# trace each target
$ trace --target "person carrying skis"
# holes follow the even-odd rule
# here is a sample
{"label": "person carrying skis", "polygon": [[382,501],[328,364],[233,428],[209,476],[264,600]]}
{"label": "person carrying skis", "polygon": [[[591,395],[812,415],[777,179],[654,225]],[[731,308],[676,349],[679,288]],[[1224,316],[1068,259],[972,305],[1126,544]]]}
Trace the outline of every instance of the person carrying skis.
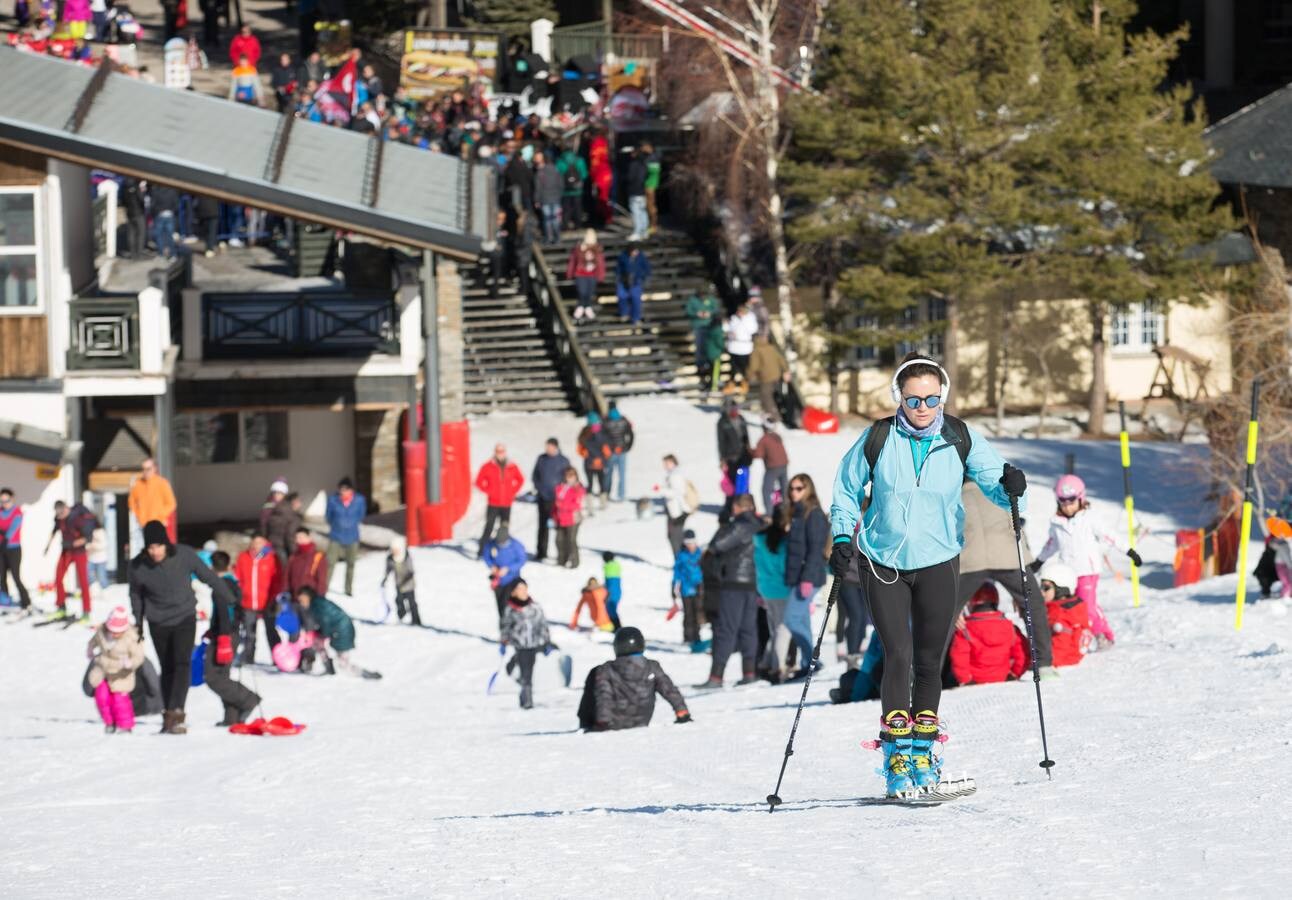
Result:
{"label": "person carrying skis", "polygon": [[[939,737],[938,711],[943,660],[958,612],[957,594],[962,515],[961,485],[966,476],[975,481],[989,500],[1004,508],[1026,492],[1024,472],[1008,465],[982,436],[943,410],[952,385],[940,364],[920,354],[910,354],[897,368],[889,385],[897,415],[873,423],[843,457],[835,479],[830,517],[833,538],[830,567],[835,576],[863,586],[884,652],[881,731],[877,745],[883,748],[887,793],[892,797],[938,784],[941,762],[932,752]],[[862,512],[867,486],[870,490],[869,506]]]}
{"label": "person carrying skis", "polygon": [[422,627],[416,597],[416,581],[412,558],[408,551],[406,540],[397,536],[392,540],[386,561],[386,568],[380,585],[383,589],[387,581],[393,578],[396,595],[396,605],[398,621],[403,622],[407,610],[410,625]]}
{"label": "person carrying skis", "polygon": [[618,730],[648,726],[653,716],[656,694],[663,697],[673,709],[677,725],[693,721],[683,696],[658,662],[644,657],[645,643],[641,630],[628,625],[617,633],[614,642],[615,659],[594,667],[589,673],[578,710],[579,724],[586,731]]}
{"label": "person carrying skis", "polygon": [[532,673],[537,654],[541,649],[545,654],[552,649],[547,622],[542,609],[530,596],[527,583],[521,578],[510,584],[511,589],[503,619],[499,649],[501,654],[505,654],[508,645],[514,649],[516,662],[520,671],[520,705],[522,709],[532,709]]}
{"label": "person carrying skis", "polygon": [[1114,643],[1114,634],[1098,603],[1097,590],[1103,563],[1103,545],[1123,552],[1137,568],[1142,565],[1142,559],[1134,549],[1125,548],[1119,539],[1102,529],[1092,516],[1083,480],[1073,474],[1066,474],[1056,482],[1055,493],[1057,504],[1056,515],[1051,519],[1049,538],[1032,565],[1037,570],[1053,556],[1072,568],[1077,577],[1075,595],[1084,601],[1089,615],[1091,630],[1096,640],[1095,650]]}
{"label": "person carrying skis", "polygon": [[984,581],[970,598],[967,613],[954,632],[948,652],[953,674],[960,685],[995,683],[1020,678],[1030,665],[1030,654],[1025,636],[998,608],[999,598],[995,585]]}

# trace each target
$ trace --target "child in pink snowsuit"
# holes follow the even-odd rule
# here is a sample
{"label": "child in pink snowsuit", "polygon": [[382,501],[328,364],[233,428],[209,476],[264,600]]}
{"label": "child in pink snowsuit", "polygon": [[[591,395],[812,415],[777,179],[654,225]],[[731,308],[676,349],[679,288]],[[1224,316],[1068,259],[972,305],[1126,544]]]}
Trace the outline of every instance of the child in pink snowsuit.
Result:
{"label": "child in pink snowsuit", "polygon": [[1049,538],[1035,561],[1038,566],[1054,556],[1073,569],[1077,576],[1075,595],[1084,601],[1089,615],[1092,635],[1109,644],[1114,643],[1114,634],[1098,603],[1097,592],[1105,545],[1125,553],[1137,567],[1143,563],[1135,550],[1124,548],[1120,541],[1100,528],[1090,515],[1084,482],[1075,475],[1063,475],[1056,484],[1057,513],[1051,520]]}
{"label": "child in pink snowsuit", "polygon": [[135,684],[135,672],[144,662],[144,648],[124,606],[114,608],[108,618],[94,633],[87,648],[87,656],[94,661],[88,674],[89,684],[93,687],[96,705],[105,724],[105,732],[131,732],[134,726],[134,712],[131,697]]}

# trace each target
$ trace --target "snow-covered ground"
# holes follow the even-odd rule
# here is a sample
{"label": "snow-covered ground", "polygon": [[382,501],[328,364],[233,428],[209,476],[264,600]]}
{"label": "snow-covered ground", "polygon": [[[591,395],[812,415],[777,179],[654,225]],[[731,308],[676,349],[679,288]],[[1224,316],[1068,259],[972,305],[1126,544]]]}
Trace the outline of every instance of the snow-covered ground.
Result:
{"label": "snow-covered ground", "polygon": [[[822,654],[831,664],[812,687],[775,816],[766,811],[801,687],[760,685],[692,697],[686,689],[706,676],[709,660],[682,647],[680,618],[666,623],[670,556],[661,517],[639,520],[633,504],[613,505],[584,524],[579,572],[531,564],[525,573],[553,625],[553,639],[574,657],[575,688],[561,688],[554,656],[538,663],[535,710],[520,711],[512,681],[490,697],[484,689],[497,664],[495,606],[474,548],[480,508],[474,507],[453,545],[415,551],[425,629],[360,625],[356,658],[386,675],[383,681],[254,673],[268,711],[309,723],[296,738],[234,737],[217,728],[218,702],[205,686],[190,692],[188,737],[162,738],[149,718],[129,737],[105,737],[91,702],[79,693],[87,631],[0,626],[0,740],[8,751],[0,791],[0,886],[7,897],[516,896],[862,896],[914,889],[929,897],[1283,896],[1292,865],[1282,847],[1292,822],[1286,761],[1292,734],[1287,715],[1292,623],[1282,600],[1249,605],[1244,631],[1233,630],[1233,576],[1171,590],[1172,528],[1205,524],[1192,446],[1136,445],[1137,511],[1156,535],[1141,542],[1147,568],[1142,607],[1132,610],[1128,585],[1108,579],[1102,602],[1118,634],[1117,646],[1042,684],[1054,780],[1043,774],[1035,697],[1030,681],[956,690],[944,695],[948,770],[977,777],[978,795],[940,808],[910,809],[869,805],[880,789],[876,755],[857,746],[876,731],[878,704],[830,706],[825,694],[841,672],[831,635]],[[611,656],[607,641],[565,629],[582,581],[599,572],[602,549],[615,549],[624,563],[624,621],[644,629],[650,650],[687,693],[695,724],[675,727],[664,703],[649,729],[587,736],[575,731],[579,687],[589,667]],[[626,401],[639,433],[629,479],[634,497],[650,490],[663,453],[676,452],[707,504],[692,523],[703,540],[713,533],[718,502],[713,415],[670,400]],[[1039,547],[1052,506],[1048,490],[1071,450],[1108,527],[1124,531],[1116,444],[1000,441],[1001,449],[1033,477],[1028,535]],[[568,416],[492,416],[472,428],[477,464],[503,439],[527,471],[549,433],[571,449],[579,423]],[[788,437],[791,460],[828,494],[834,466],[854,434]],[[383,560],[375,554],[360,561],[356,606],[370,607]],[[534,506],[516,507],[512,529],[532,550]]]}

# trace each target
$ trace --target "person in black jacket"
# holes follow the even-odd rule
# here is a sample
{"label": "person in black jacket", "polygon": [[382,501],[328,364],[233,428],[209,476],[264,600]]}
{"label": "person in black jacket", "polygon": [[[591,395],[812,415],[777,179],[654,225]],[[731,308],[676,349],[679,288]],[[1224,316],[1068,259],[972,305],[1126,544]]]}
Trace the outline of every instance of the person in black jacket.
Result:
{"label": "person in black jacket", "polygon": [[812,479],[806,474],[800,473],[790,478],[788,503],[791,511],[790,527],[787,542],[787,555],[785,582],[791,589],[791,596],[786,606],[784,622],[799,650],[799,658],[803,668],[798,675],[805,675],[812,661],[813,641],[810,609],[813,597],[826,580],[826,549],[829,543],[829,522],[820,505]]}
{"label": "person in black jacket", "polygon": [[[205,684],[222,700],[224,716],[217,726],[226,727],[245,721],[261,702],[260,696],[231,677],[232,646],[234,642],[238,611],[241,601],[241,588],[230,571],[230,556],[223,551],[216,550],[211,555],[211,569],[228,587],[228,596],[223,615],[217,614],[212,616],[205,655],[203,672]],[[225,657],[221,651],[228,641],[229,655]]]}
{"label": "person in black jacket", "polygon": [[139,259],[145,251],[147,225],[144,198],[140,182],[136,179],[127,178],[122,181],[120,193],[121,204],[125,211],[127,235],[125,259]]}
{"label": "person in black jacket", "polygon": [[580,726],[587,731],[617,730],[648,726],[653,715],[657,692],[673,707],[677,725],[692,721],[683,697],[659,663],[644,657],[644,637],[639,629],[628,625],[616,632],[614,642],[615,659],[595,667],[589,672],[578,711]]}
{"label": "person in black jacket", "polygon": [[536,460],[531,478],[536,494],[538,510],[538,521],[534,560],[543,561],[547,555],[549,532],[549,521],[552,516],[556,489],[564,479],[564,473],[570,466],[570,462],[560,451],[558,440],[553,436],[547,440],[544,452]]}
{"label": "person in black jacket", "polygon": [[632,448],[635,436],[632,424],[619,410],[616,401],[611,400],[603,430],[611,455],[607,464],[607,493],[614,489],[618,501],[623,502],[626,498],[626,488],[627,454]]}
{"label": "person in black jacket", "polygon": [[739,488],[737,484],[738,473],[741,468],[747,468],[752,460],[747,424],[742,415],[738,402],[733,397],[726,397],[723,401],[721,414],[717,424],[717,435],[718,451],[723,471],[735,489],[725,502],[719,516],[719,524],[724,524],[732,514],[732,501]]}
{"label": "person in black jacket", "polygon": [[[143,535],[145,547],[128,565],[128,583],[133,613],[142,638],[143,622],[147,621],[161,668],[160,678],[165,706],[162,733],[185,734],[185,704],[190,683],[190,671],[195,639],[197,602],[190,583],[194,576],[212,589],[214,615],[226,617],[233,602],[226,581],[213,573],[189,546],[171,543],[163,523],[155,520],[144,524]],[[215,661],[221,666],[232,661],[232,621],[221,626],[216,642]]]}
{"label": "person in black jacket", "polygon": [[720,613],[715,629],[711,675],[707,681],[695,687],[701,690],[721,689],[725,667],[730,656],[739,647],[742,658],[742,677],[736,685],[748,684],[757,680],[756,671],[758,648],[756,571],[754,555],[753,536],[763,528],[755,513],[755,501],[750,494],[740,494],[733,499],[731,520],[719,528],[708,548],[718,557],[720,577]]}

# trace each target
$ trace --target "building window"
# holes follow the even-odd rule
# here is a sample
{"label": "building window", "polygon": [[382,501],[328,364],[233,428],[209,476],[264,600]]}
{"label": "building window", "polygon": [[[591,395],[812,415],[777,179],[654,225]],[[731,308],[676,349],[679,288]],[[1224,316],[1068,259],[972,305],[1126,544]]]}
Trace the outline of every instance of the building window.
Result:
{"label": "building window", "polygon": [[[893,365],[909,353],[916,352],[939,359],[945,351],[945,334],[943,330],[935,330],[914,341],[900,341],[888,347],[881,347],[877,345],[853,347],[851,359],[855,365],[862,368]],[[938,298],[925,298],[903,309],[894,324],[894,328],[901,330],[916,330],[921,326],[946,321],[946,301]],[[884,330],[879,318],[874,316],[860,316],[855,319],[855,328],[862,329]]]}
{"label": "building window", "polygon": [[1264,21],[1261,33],[1266,43],[1281,44],[1292,43],[1292,0],[1265,0]]}
{"label": "building window", "polygon": [[38,204],[38,190],[29,188],[0,188],[0,313],[19,313],[28,314],[39,311],[41,306],[39,268],[40,261],[37,237],[39,233]]}
{"label": "building window", "polygon": [[1165,316],[1159,304],[1152,302],[1127,304],[1114,310],[1112,320],[1111,337],[1112,347],[1115,351],[1130,353],[1146,353],[1166,341],[1166,325]]}
{"label": "building window", "polygon": [[287,412],[228,412],[180,414],[174,418],[174,449],[176,465],[207,465],[285,460],[289,458],[288,417]]}

